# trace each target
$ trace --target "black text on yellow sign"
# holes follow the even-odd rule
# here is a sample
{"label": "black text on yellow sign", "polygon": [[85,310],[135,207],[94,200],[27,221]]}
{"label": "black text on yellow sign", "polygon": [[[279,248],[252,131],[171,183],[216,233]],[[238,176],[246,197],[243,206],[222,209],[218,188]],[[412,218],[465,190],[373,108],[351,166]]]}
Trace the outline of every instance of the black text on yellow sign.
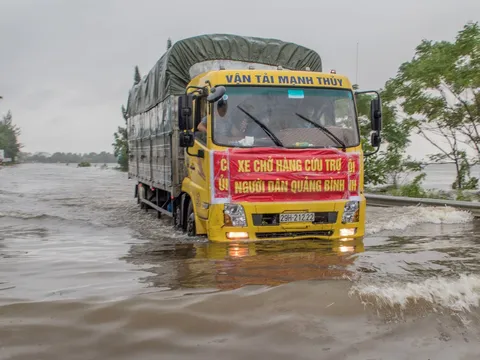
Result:
{"label": "black text on yellow sign", "polygon": [[242,74],[238,73],[234,75],[226,75],[226,80],[227,84],[269,84],[302,85],[314,85],[343,87],[343,79],[332,77],[334,76],[318,76],[286,75],[267,75],[269,74],[258,75]]}

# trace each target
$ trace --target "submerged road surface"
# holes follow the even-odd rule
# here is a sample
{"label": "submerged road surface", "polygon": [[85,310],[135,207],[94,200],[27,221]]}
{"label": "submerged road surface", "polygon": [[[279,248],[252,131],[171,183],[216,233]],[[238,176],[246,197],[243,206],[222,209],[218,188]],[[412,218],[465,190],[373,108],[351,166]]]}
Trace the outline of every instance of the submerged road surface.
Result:
{"label": "submerged road surface", "polygon": [[240,244],[212,244],[177,233],[153,214],[139,210],[133,197],[133,183],[116,170],[58,165],[26,164],[0,170],[0,359],[113,359],[296,359],[478,359],[480,355],[480,225],[466,213],[447,208],[368,208],[367,238],[362,242],[334,243],[313,241]]}

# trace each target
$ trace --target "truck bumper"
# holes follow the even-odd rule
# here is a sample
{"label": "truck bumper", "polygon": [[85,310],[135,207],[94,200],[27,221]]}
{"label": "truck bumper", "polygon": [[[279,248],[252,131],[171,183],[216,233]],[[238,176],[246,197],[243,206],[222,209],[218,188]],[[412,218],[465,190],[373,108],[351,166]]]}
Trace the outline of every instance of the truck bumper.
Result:
{"label": "truck bumper", "polygon": [[[207,235],[210,240],[216,242],[251,241],[280,240],[323,239],[334,240],[349,240],[363,238],[365,230],[366,199],[362,196],[358,204],[358,221],[347,223],[342,222],[346,201],[297,203],[271,203],[267,204],[259,203],[238,203],[243,206],[247,227],[225,226],[224,209],[224,204],[212,205],[209,210],[208,231]],[[280,214],[288,214],[304,213],[314,213],[315,220],[307,222],[280,222]]]}

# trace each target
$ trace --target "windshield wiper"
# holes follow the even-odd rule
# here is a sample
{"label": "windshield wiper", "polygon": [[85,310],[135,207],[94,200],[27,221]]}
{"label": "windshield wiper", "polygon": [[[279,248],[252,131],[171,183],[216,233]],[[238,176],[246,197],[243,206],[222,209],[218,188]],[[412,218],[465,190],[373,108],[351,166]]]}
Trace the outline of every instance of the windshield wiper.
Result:
{"label": "windshield wiper", "polygon": [[250,114],[239,105],[237,105],[238,108],[249,117],[262,128],[265,132],[272,140],[277,146],[284,147],[284,146],[280,140],[275,136],[271,130],[269,130],[267,126]]}
{"label": "windshield wiper", "polygon": [[346,150],[346,144],[340,139],[336,136],[329,130],[325,127],[319,124],[318,124],[304,116],[300,114],[296,113],[294,114],[298,116],[300,116],[299,117],[313,125],[317,128],[320,129],[328,135],[333,139],[340,145],[341,145],[343,151],[345,152]]}

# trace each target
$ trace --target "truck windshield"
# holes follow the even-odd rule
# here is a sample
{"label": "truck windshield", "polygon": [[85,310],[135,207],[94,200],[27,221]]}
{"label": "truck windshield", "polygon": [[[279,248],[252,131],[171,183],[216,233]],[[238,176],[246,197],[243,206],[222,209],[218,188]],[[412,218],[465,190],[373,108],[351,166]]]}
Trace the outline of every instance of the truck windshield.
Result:
{"label": "truck windshield", "polygon": [[212,135],[214,143],[222,146],[265,147],[280,146],[289,148],[298,147],[334,147],[338,148],[358,146],[360,142],[352,91],[340,89],[269,87],[239,87],[228,87],[224,98],[214,104],[214,113],[212,117],[213,131]]}

